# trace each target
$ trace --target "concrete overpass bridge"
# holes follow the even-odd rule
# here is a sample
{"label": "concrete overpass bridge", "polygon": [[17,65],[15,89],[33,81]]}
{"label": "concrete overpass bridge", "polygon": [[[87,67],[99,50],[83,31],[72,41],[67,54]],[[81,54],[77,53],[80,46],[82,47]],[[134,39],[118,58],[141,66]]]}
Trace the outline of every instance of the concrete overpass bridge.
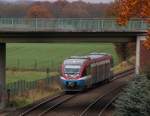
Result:
{"label": "concrete overpass bridge", "polygon": [[0,18],[0,85],[1,89],[0,90],[1,96],[0,101],[1,99],[1,105],[2,109],[5,105],[5,96],[6,98],[5,82],[6,78],[5,77],[6,55],[6,44],[9,43],[39,43],[60,42],[65,42],[63,43],[70,42],[107,42],[111,43],[118,42],[135,42],[137,43],[136,48],[136,71],[137,75],[139,73],[140,61],[140,44],[141,40],[144,40],[147,34],[147,29],[149,29],[149,25],[145,23],[140,19],[133,19],[129,21],[128,25],[124,26],[120,26],[116,23],[116,19],[68,19],[70,18],[62,19],[35,19],[15,18]]}

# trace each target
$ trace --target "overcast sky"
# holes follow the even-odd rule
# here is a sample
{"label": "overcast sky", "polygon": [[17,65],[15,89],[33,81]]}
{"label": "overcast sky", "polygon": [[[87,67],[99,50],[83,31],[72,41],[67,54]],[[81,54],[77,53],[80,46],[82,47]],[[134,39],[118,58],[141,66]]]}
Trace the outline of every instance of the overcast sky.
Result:
{"label": "overcast sky", "polygon": [[[113,0],[81,0],[86,2],[91,2],[91,3],[99,3],[99,2],[107,3],[113,1]],[[53,1],[57,1],[57,0],[31,0],[31,1],[50,1],[53,2]],[[7,0],[7,1],[21,1],[21,0]],[[78,0],[67,0],[72,2],[72,1],[78,1]],[[0,0],[0,1],[6,1],[6,0]],[[22,1],[26,1],[26,0],[22,0]],[[30,1],[30,0],[27,0],[27,1]]]}

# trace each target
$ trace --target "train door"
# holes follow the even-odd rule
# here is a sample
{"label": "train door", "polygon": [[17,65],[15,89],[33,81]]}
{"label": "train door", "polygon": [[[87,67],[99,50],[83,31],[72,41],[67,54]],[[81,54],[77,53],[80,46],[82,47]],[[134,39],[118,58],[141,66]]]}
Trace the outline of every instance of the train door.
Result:
{"label": "train door", "polygon": [[106,74],[106,79],[109,79],[111,74],[110,75],[111,70],[110,72],[111,66],[111,65],[109,61],[107,61],[106,64],[106,69],[105,76]]}
{"label": "train door", "polygon": [[101,62],[99,62],[98,69],[98,81],[99,83],[102,79],[102,71]]}
{"label": "train door", "polygon": [[97,64],[97,78],[96,82],[99,82],[99,77],[100,75],[99,74],[100,70],[99,65],[99,61]]}
{"label": "train door", "polygon": [[101,78],[102,76],[101,81],[102,81],[104,77],[104,73],[103,75],[104,71],[104,66],[105,65],[101,64]]}
{"label": "train door", "polygon": [[85,79],[87,87],[90,87],[91,83],[92,85],[91,81],[92,77],[91,79],[92,74],[91,76],[91,69],[89,65],[88,67],[83,70],[82,77],[86,77],[86,79]]}
{"label": "train door", "polygon": [[104,80],[108,77],[105,76],[107,76],[106,74],[107,70],[106,72],[107,68],[106,66],[107,64],[105,60],[104,62],[104,76],[103,80]]}
{"label": "train door", "polygon": [[98,76],[99,80],[98,79],[99,82],[103,80],[103,71],[102,67],[103,69],[101,62],[99,64],[99,73],[98,71],[99,74],[99,78]]}
{"label": "train door", "polygon": [[108,68],[108,62],[106,60],[105,67],[105,80],[109,78],[108,75],[109,75]]}
{"label": "train door", "polygon": [[110,61],[108,64],[108,70],[109,74],[108,72],[109,75],[108,76],[110,80],[112,76],[112,70],[111,69],[112,65]]}
{"label": "train door", "polygon": [[107,79],[106,78],[106,61],[103,61],[103,80]]}
{"label": "train door", "polygon": [[95,62],[91,65],[92,73],[92,83],[95,84],[97,79],[97,67]]}
{"label": "train door", "polygon": [[96,70],[95,76],[94,83],[97,83],[98,74],[97,76],[98,70],[98,66],[96,62],[95,65],[96,63],[95,68],[95,72]]}

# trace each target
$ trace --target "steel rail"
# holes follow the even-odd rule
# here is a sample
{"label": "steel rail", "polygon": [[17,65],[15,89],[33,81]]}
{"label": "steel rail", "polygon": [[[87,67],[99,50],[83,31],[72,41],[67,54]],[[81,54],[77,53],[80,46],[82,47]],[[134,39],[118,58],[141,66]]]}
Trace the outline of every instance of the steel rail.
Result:
{"label": "steel rail", "polygon": [[[64,95],[66,94],[62,93],[58,95],[53,97],[54,98],[46,99],[45,101],[41,102],[38,104],[28,109],[20,114],[19,116],[24,116],[37,109],[43,105],[49,102],[53,102],[52,101],[57,99],[63,96],[66,96]],[[118,73],[112,76],[115,78],[111,80],[111,81],[119,79],[122,77],[132,74],[134,71],[132,71],[136,68],[133,68],[129,69],[125,71]],[[44,111],[37,116],[42,116],[51,110],[55,109],[57,107],[67,101],[74,97],[76,95],[74,95],[70,97],[65,99],[65,100],[62,101],[58,103],[53,106],[52,106]],[[105,94],[104,96],[106,96]],[[82,116],[81,114],[80,116]]]}
{"label": "steel rail", "polygon": [[52,106],[48,108],[37,116],[43,116],[47,113],[54,110],[59,106],[66,102],[67,101],[68,101],[78,95],[73,95],[69,97],[68,97],[65,99]]}
{"label": "steel rail", "polygon": [[89,111],[92,106],[93,106],[101,100],[106,96],[119,89],[124,86],[126,85],[122,85],[118,87],[112,89],[111,91],[107,92],[101,96],[100,96],[90,104],[87,106],[79,116],[83,116]]}
{"label": "steel rail", "polygon": [[128,69],[124,71],[117,73],[113,75],[113,79],[111,81],[119,79],[119,78],[127,76],[134,73],[135,68],[132,68]]}
{"label": "steel rail", "polygon": [[[91,107],[95,105],[95,104],[101,100],[106,96],[110,94],[118,89],[119,89],[125,86],[125,85],[125,84],[118,87],[112,89],[111,91],[107,92],[101,96],[100,96],[85,108],[81,114],[78,116],[83,116],[89,111]],[[121,79],[121,77],[125,77],[126,76],[134,73],[134,71],[132,71],[136,68],[132,68],[130,69],[129,69],[120,73],[115,74],[114,77],[116,79],[112,79],[111,81],[119,79]],[[116,96],[112,98],[115,98],[111,100],[108,104],[110,104],[115,100]],[[104,111],[103,110],[106,110],[104,108],[107,107],[105,108],[109,107],[107,105],[102,109],[102,114]],[[101,113],[100,111],[99,115]]]}
{"label": "steel rail", "polygon": [[64,96],[64,93],[62,93],[49,99],[44,100],[46,101],[41,102],[38,104],[26,110],[19,115],[20,116],[24,116],[35,110],[41,106],[47,103],[48,102],[50,102],[54,100],[60,98],[58,97]]}
{"label": "steel rail", "polygon": [[118,95],[117,95],[111,99],[110,102],[107,103],[103,109],[99,112],[98,116],[102,116],[103,114],[108,108],[118,97]]}

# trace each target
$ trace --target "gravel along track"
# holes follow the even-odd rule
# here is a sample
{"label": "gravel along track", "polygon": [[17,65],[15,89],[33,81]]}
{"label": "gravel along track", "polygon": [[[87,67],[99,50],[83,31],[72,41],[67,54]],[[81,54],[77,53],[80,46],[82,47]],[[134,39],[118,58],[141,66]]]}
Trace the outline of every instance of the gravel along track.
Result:
{"label": "gravel along track", "polygon": [[[101,103],[96,104],[97,109],[94,109],[94,113],[95,111],[97,116],[98,116],[103,106],[104,107],[110,100],[111,99],[121,91],[122,86],[127,84],[129,80],[133,79],[130,77],[125,77],[127,78],[122,78],[113,81],[108,84],[90,90],[85,92],[86,93],[81,93],[77,96],[66,102],[58,106],[57,108],[46,113],[44,116],[80,116],[83,111],[92,103],[99,97],[104,95],[107,92],[112,90],[112,88],[116,88],[120,87],[120,89],[113,92],[109,95],[103,99]],[[88,116],[94,116],[93,109]],[[102,105],[103,104],[105,105]]]}

